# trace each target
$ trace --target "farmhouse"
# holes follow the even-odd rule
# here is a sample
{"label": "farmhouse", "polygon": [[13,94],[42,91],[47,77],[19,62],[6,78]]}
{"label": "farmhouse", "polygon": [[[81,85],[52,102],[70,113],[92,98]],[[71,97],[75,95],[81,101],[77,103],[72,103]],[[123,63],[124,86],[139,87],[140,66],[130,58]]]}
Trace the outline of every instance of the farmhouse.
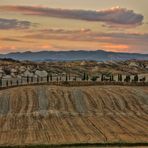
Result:
{"label": "farmhouse", "polygon": [[34,76],[33,72],[31,72],[28,70],[26,70],[23,74],[24,78],[25,77],[29,76],[27,77],[33,77]]}
{"label": "farmhouse", "polygon": [[35,72],[35,76],[36,75],[40,77],[47,77],[48,76],[48,72],[44,71],[46,70],[40,71],[41,70],[36,70]]}

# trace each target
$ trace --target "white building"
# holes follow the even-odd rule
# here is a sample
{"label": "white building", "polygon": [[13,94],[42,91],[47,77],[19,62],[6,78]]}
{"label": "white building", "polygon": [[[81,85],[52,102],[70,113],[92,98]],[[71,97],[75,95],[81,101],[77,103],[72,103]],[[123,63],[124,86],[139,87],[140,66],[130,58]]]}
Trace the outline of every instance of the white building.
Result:
{"label": "white building", "polygon": [[35,72],[35,76],[36,75],[40,77],[47,77],[48,76],[48,72],[44,71],[46,70],[40,71],[41,70],[36,70]]}
{"label": "white building", "polygon": [[35,75],[33,73],[28,70],[26,70],[23,74],[23,76],[28,77],[26,76],[30,77],[33,77]]}

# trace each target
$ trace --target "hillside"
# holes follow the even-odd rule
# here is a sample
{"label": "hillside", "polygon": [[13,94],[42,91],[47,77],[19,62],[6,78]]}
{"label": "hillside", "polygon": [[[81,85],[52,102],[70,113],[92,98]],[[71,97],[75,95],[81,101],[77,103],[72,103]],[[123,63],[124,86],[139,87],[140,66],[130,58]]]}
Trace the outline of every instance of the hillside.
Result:
{"label": "hillside", "polygon": [[119,61],[135,59],[140,60],[148,60],[148,54],[129,53],[112,52],[108,52],[103,50],[89,51],[84,51],[80,50],[78,51],[49,51],[31,52],[32,51],[24,52],[17,52],[5,54],[0,54],[0,58],[11,58],[17,60],[22,60],[39,61],[73,61],[82,60],[91,61],[89,60],[98,61],[105,61],[114,60]]}
{"label": "hillside", "polygon": [[143,143],[148,141],[148,129],[147,125],[148,119],[148,87],[106,86],[69,87],[50,86],[27,86],[5,90],[0,90],[0,145],[17,145],[50,144],[63,144],[86,143],[110,143],[114,142],[123,143],[131,143],[138,142]]}
{"label": "hillside", "polygon": [[95,76],[99,74],[99,73],[110,74],[110,73],[115,74],[148,74],[148,60],[137,60],[117,61],[98,62],[94,61],[80,61],[54,62],[41,62],[21,61],[17,61],[10,59],[2,59],[4,60],[0,60],[0,73],[2,73],[4,75],[14,75],[14,73],[18,75],[22,75],[24,72],[29,71],[30,73],[34,73],[37,70],[43,71],[43,70],[49,73],[49,74],[53,74],[62,75],[66,73],[74,75],[81,76],[85,73],[84,72],[89,74],[89,76]]}

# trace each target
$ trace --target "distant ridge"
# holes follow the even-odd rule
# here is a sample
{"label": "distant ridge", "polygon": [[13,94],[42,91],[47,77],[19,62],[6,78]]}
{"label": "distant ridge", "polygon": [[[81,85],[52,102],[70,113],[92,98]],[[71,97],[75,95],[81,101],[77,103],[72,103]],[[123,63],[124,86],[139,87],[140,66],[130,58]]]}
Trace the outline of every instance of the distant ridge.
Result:
{"label": "distant ridge", "polygon": [[14,52],[6,54],[0,54],[0,58],[11,58],[17,60],[21,60],[38,61],[74,61],[79,60],[92,61],[90,60],[97,61],[107,61],[114,60],[118,61],[123,60],[121,61],[134,59],[141,60],[148,60],[148,54],[130,53],[112,52],[108,52],[103,50],[89,51],[80,50],[78,51],[45,51],[33,52],[29,51],[23,52]]}

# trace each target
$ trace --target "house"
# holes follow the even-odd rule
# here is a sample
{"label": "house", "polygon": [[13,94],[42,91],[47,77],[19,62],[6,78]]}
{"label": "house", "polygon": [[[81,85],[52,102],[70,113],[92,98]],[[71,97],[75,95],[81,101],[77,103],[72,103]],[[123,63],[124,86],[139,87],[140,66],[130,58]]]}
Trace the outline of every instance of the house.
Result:
{"label": "house", "polygon": [[41,70],[36,70],[35,72],[35,76],[36,75],[39,77],[47,77],[48,76],[48,72],[44,71],[46,70],[39,71]]}
{"label": "house", "polygon": [[103,81],[110,81],[111,79],[111,77],[106,75],[103,75]]}
{"label": "house", "polygon": [[13,77],[17,77],[18,73],[18,70],[13,68],[11,70],[11,76]]}
{"label": "house", "polygon": [[27,77],[33,77],[34,75],[34,73],[29,71],[30,70],[26,70],[22,75],[22,76]]}
{"label": "house", "polygon": [[148,69],[148,65],[146,65],[145,68]]}
{"label": "house", "polygon": [[6,75],[2,77],[2,79],[9,80],[13,79],[12,78],[12,76],[10,75]]}
{"label": "house", "polygon": [[118,75],[116,75],[118,74],[114,75],[114,81],[118,82]]}
{"label": "house", "polygon": [[1,79],[4,74],[4,72],[1,68],[0,71],[0,77]]}
{"label": "house", "polygon": [[144,81],[145,79],[145,82],[148,82],[148,74],[140,74],[139,76],[138,74],[139,82],[141,81]]}
{"label": "house", "polygon": [[26,71],[26,67],[24,66],[20,66],[19,71],[20,73],[24,73]]}
{"label": "house", "polygon": [[80,66],[84,66],[88,63],[86,61],[82,61],[80,64]]}
{"label": "house", "polygon": [[135,75],[131,75],[130,77],[130,81],[133,82],[135,78]]}
{"label": "house", "polygon": [[131,67],[139,67],[139,64],[135,62],[130,62],[129,65]]}

